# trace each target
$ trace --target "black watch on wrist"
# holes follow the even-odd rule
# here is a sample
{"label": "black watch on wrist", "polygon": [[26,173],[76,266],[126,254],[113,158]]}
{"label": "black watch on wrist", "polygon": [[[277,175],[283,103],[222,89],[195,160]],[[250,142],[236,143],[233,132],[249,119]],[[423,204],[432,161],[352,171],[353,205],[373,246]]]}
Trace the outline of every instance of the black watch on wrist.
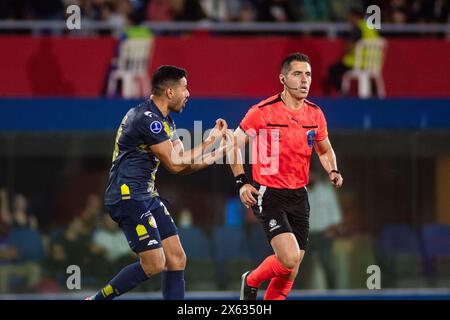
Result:
{"label": "black watch on wrist", "polygon": [[341,174],[339,170],[332,170],[328,173],[330,174],[334,172],[334,173]]}

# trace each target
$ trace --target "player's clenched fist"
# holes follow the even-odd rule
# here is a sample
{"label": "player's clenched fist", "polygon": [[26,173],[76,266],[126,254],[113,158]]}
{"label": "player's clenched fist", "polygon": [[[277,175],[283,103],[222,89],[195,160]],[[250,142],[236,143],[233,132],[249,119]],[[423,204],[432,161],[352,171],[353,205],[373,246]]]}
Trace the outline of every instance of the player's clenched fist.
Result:
{"label": "player's clenched fist", "polygon": [[216,120],[216,122],[215,127],[212,129],[207,138],[205,141],[209,143],[213,143],[222,138],[225,137],[228,126],[225,120],[220,118]]}

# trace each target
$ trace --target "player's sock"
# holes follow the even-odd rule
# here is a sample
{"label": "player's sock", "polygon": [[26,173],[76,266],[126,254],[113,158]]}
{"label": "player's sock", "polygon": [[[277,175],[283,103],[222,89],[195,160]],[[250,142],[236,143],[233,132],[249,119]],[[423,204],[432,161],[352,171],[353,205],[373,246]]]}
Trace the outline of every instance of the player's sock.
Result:
{"label": "player's sock", "polygon": [[264,300],[285,300],[290,292],[294,282],[294,280],[290,280],[289,278],[285,277],[274,277],[270,282],[270,283],[266,291],[264,296]]}
{"label": "player's sock", "polygon": [[261,283],[274,277],[285,277],[289,275],[293,270],[287,268],[277,259],[275,255],[271,255],[264,260],[256,269],[251,272],[247,278],[247,284],[252,287],[259,288]]}
{"label": "player's sock", "polygon": [[125,267],[100,291],[95,295],[94,300],[111,300],[116,297],[124,293],[129,291],[137,286],[141,283],[148,279],[148,277],[141,266],[140,262],[136,262]]}
{"label": "player's sock", "polygon": [[185,288],[184,274],[184,270],[172,271],[167,271],[167,270],[162,273],[162,288],[163,298],[166,300],[184,300]]}

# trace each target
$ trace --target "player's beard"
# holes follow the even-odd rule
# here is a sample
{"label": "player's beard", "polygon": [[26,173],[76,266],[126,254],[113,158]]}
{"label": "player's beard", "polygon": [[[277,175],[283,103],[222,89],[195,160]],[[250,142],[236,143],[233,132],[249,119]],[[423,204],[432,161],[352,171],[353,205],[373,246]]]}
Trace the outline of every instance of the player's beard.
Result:
{"label": "player's beard", "polygon": [[187,98],[183,98],[173,104],[174,105],[170,107],[170,110],[176,113],[181,113],[185,107],[186,101],[187,103]]}

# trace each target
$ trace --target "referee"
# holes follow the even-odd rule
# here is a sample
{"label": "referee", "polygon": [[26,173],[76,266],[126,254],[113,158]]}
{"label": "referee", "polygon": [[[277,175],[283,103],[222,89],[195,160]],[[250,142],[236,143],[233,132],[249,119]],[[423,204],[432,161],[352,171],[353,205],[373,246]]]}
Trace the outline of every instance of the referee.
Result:
{"label": "referee", "polygon": [[[336,188],[342,187],[343,179],[337,167],[335,154],[328,137],[326,121],[323,113],[319,107],[306,99],[311,85],[311,63],[309,57],[300,53],[293,53],[286,57],[281,64],[280,82],[285,87],[282,92],[251,107],[235,132],[238,147],[234,149],[234,154],[230,154],[232,171],[235,177],[241,200],[246,207],[251,207],[262,226],[275,254],[268,257],[254,270],[245,272],[242,276],[241,300],[256,300],[258,289],[263,282],[269,279],[270,283],[264,296],[264,300],[284,300],[290,292],[308,243],[309,223],[309,206],[307,189],[310,158],[314,147],[322,165],[328,174],[329,182]],[[250,140],[252,147],[252,168],[253,182],[246,177],[243,167],[240,149]]]}

